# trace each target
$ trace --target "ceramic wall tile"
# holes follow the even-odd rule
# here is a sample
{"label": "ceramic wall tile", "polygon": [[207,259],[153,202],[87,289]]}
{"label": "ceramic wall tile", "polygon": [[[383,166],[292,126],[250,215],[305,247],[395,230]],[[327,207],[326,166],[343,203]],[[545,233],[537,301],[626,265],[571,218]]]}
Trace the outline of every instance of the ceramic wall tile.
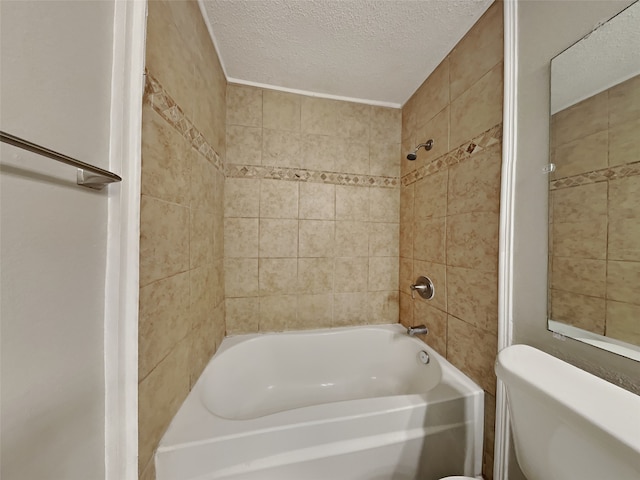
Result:
{"label": "ceramic wall tile", "polygon": [[335,221],[335,255],[338,257],[368,257],[368,223],[360,221]]}
{"label": "ceramic wall tile", "polygon": [[609,123],[612,125],[618,125],[625,123],[636,121],[640,118],[640,74],[611,88],[608,95],[609,111]]}
{"label": "ceramic wall tile", "polygon": [[190,268],[195,268],[212,262],[214,258],[214,243],[213,239],[214,227],[214,217],[208,210],[202,209],[192,209],[190,211],[190,219],[188,236],[189,238],[189,244]]}
{"label": "ceramic wall tile", "polygon": [[296,323],[290,327],[296,329],[304,329],[327,328],[331,327],[333,322],[333,294],[307,294],[303,295],[299,295],[297,301],[298,314]]}
{"label": "ceramic wall tile", "polygon": [[245,334],[250,333],[258,333],[259,324],[259,298],[255,297],[249,297],[245,298],[228,298],[225,300],[226,314],[226,328],[229,335]]}
{"label": "ceramic wall tile", "polygon": [[263,131],[262,162],[265,165],[296,168],[302,166],[301,155],[301,138],[299,134],[284,130],[265,129]]}
{"label": "ceramic wall tile", "polygon": [[252,127],[229,125],[226,132],[226,158],[229,163],[257,165],[261,165],[262,161],[262,129],[257,127]]}
{"label": "ceramic wall tile", "polygon": [[637,345],[640,343],[640,326],[638,320],[640,317],[640,306],[632,304],[611,301],[607,301],[606,320],[606,336],[620,340],[629,343]]}
{"label": "ceramic wall tile", "polygon": [[554,157],[552,162],[556,167],[554,174],[554,178],[562,178],[601,169],[607,167],[609,154],[608,150],[609,142],[609,134],[608,130],[603,130],[556,147]]}
{"label": "ceramic wall tile", "polygon": [[248,257],[258,258],[259,232],[259,222],[257,218],[225,218],[224,231],[225,252],[226,258],[239,257],[237,258]]}
{"label": "ceramic wall tile", "polygon": [[372,292],[379,291],[383,291],[398,290],[399,262],[398,257],[369,257],[368,291]]}
{"label": "ceramic wall tile", "polygon": [[417,153],[417,159],[415,162],[417,166],[423,165],[445,154],[450,150],[449,139],[450,113],[450,108],[448,105],[433,117],[424,122],[418,121],[416,133],[416,144],[413,148],[419,144],[426,143],[432,139],[432,147],[430,151],[424,148],[420,148]]}
{"label": "ceramic wall tile", "polygon": [[301,97],[301,130],[303,134],[331,135],[335,136],[337,134],[338,102],[334,100],[314,97]]}
{"label": "ceramic wall tile", "polygon": [[189,357],[188,340],[184,339],[174,346],[170,353],[139,383],[138,398],[138,411],[139,465],[145,465],[150,460],[159,441],[189,391]]}
{"label": "ceramic wall tile", "polygon": [[306,219],[333,220],[335,217],[335,200],[336,194],[335,192],[336,186],[313,183],[300,183],[300,190],[299,219]]}
{"label": "ceramic wall tile", "polygon": [[640,296],[638,293],[638,285],[640,285],[640,262],[630,262],[608,261],[606,269],[606,298],[617,301],[640,305]]}
{"label": "ceramic wall tile", "polygon": [[553,191],[553,216],[554,222],[583,222],[591,220],[597,220],[602,216],[606,216],[607,212],[607,205],[608,187],[607,183],[594,183],[596,184],[585,185],[561,189]]}
{"label": "ceramic wall tile", "polygon": [[471,214],[463,214],[447,217],[447,224],[446,233],[447,243],[446,256],[448,265],[456,266],[490,272],[497,272],[498,256],[499,217],[497,213],[475,213]]}
{"label": "ceramic wall tile", "polygon": [[612,166],[624,165],[640,161],[640,145],[637,141],[637,136],[640,129],[640,119],[623,123],[618,125],[610,126],[608,148],[609,146],[609,165]]}
{"label": "ceramic wall tile", "polygon": [[168,202],[189,205],[189,195],[191,163],[188,154],[190,147],[186,140],[160,117],[149,105],[145,104],[143,108],[142,137],[142,168],[141,191],[143,195],[151,196]]}
{"label": "ceramic wall tile", "polygon": [[259,253],[260,257],[298,257],[298,220],[292,219],[260,219],[259,230]]}
{"label": "ceramic wall tile", "polygon": [[604,298],[593,297],[552,289],[550,290],[551,300],[551,318],[556,318],[561,319],[572,325],[597,334],[604,335],[605,331],[605,316],[606,302]]}
{"label": "ceramic wall tile", "polygon": [[330,257],[319,258],[298,258],[298,270],[297,274],[298,292],[302,294],[319,294],[332,293],[334,285],[334,259]]}
{"label": "ceramic wall tile", "polygon": [[139,357],[138,374],[140,379],[144,379],[155,366],[167,355],[177,342],[183,339],[189,332],[191,328],[191,319],[189,315],[189,272],[184,272],[152,283],[140,289],[139,336]]}
{"label": "ceramic wall tile", "polygon": [[253,127],[262,127],[262,115],[263,101],[261,89],[247,86],[229,84],[227,87],[227,125],[239,125]]}
{"label": "ceramic wall tile", "polygon": [[553,142],[552,146],[556,147],[604,130],[608,129],[608,93],[606,91],[594,96],[593,96],[553,115]]}
{"label": "ceramic wall tile", "polygon": [[496,380],[494,369],[494,364],[497,352],[497,338],[496,334],[489,332],[449,315],[447,333],[447,359],[469,376],[485,390],[495,396]]}
{"label": "ceramic wall tile", "polygon": [[640,216],[633,218],[610,218],[608,228],[608,238],[607,249],[608,259],[612,260],[629,261],[640,261]]}
{"label": "ceramic wall tile", "polygon": [[607,262],[603,260],[586,259],[569,257],[553,257],[551,271],[551,288],[594,297],[604,298],[606,290],[607,270]]}
{"label": "ceramic wall tile", "polygon": [[607,221],[606,217],[600,217],[600,219],[594,221],[565,223],[555,222],[552,225],[552,247],[555,256],[596,259],[605,259],[607,254]]}
{"label": "ceramic wall tile", "polygon": [[261,181],[260,188],[260,218],[281,218],[294,219],[298,218],[299,184],[294,182],[287,182],[276,180],[270,180],[266,179]]}
{"label": "ceramic wall tile", "polygon": [[263,121],[262,126],[266,129],[293,132],[300,132],[301,122],[301,96],[294,94],[265,89],[263,92]]}
{"label": "ceramic wall tile", "polygon": [[370,164],[369,171],[372,175],[399,176],[400,174],[400,162],[401,156],[400,147],[400,143],[380,143],[371,148],[369,157],[370,159]]}
{"label": "ceramic wall tile", "polygon": [[369,320],[368,313],[368,294],[363,292],[357,293],[338,293],[334,294],[334,302],[333,306],[334,310],[332,327],[337,327],[359,325],[367,324]]}
{"label": "ceramic wall tile", "polygon": [[399,256],[399,223],[369,223],[369,256]]}
{"label": "ceramic wall tile", "polygon": [[141,221],[140,252],[140,285],[144,286],[154,281],[188,270],[189,266],[189,209],[178,205],[169,203],[142,195],[140,210]]}
{"label": "ceramic wall tile", "polygon": [[294,294],[298,293],[299,288],[297,282],[297,268],[298,260],[294,258],[262,258],[259,262],[259,280],[261,297],[267,295],[273,295]]}
{"label": "ceramic wall tile", "polygon": [[447,351],[447,313],[435,308],[425,301],[421,299],[415,299],[413,302],[413,322],[412,326],[425,325],[428,329],[428,335],[417,335],[420,338],[442,355],[446,357]]}
{"label": "ceramic wall tile", "polygon": [[497,335],[498,319],[498,281],[496,273],[457,267],[447,266],[447,293],[451,299],[448,305],[448,313],[472,325]]}
{"label": "ceramic wall tile", "polygon": [[401,141],[401,110],[397,109],[382,107],[371,107],[370,134],[370,141],[375,144],[384,143],[395,143],[399,144]]}
{"label": "ceramic wall tile", "polygon": [[400,200],[399,189],[370,188],[369,193],[369,220],[373,222],[399,222],[399,214]]}
{"label": "ceramic wall tile", "polygon": [[463,162],[452,166],[449,170],[447,197],[448,204],[447,213],[453,215],[464,213],[489,212],[499,213],[500,201],[500,184],[502,160],[501,149],[498,146],[485,150]]}
{"label": "ceramic wall tile", "polygon": [[[449,311],[447,304],[448,292],[447,269],[445,265],[436,263],[419,260],[413,260],[413,274],[410,284],[414,284],[419,276],[426,276],[433,282],[435,290],[434,297],[426,302],[431,306],[446,312]],[[408,289],[408,285],[401,285],[401,287]],[[410,289],[407,293],[411,294]],[[417,293],[414,297],[418,298]]]}
{"label": "ceramic wall tile", "polygon": [[446,257],[446,220],[444,216],[439,218],[422,220],[416,220],[414,224],[413,239],[413,258],[415,259],[428,261],[436,263],[444,264]]}
{"label": "ceramic wall tile", "polygon": [[416,126],[423,124],[434,117],[437,113],[442,111],[446,107],[450,100],[449,77],[449,59],[447,56],[418,89],[414,95],[416,104]]}
{"label": "ceramic wall tile", "polygon": [[399,293],[396,285],[396,289],[391,291],[382,291],[368,292],[367,296],[368,312],[367,323],[374,324],[383,324],[398,323],[399,319]]}
{"label": "ceramic wall tile", "polygon": [[414,301],[411,296],[405,293],[400,292],[399,299],[399,309],[400,323],[404,326],[402,327],[408,328],[413,325],[414,320],[413,313],[413,305]]}
{"label": "ceramic wall tile", "polygon": [[225,182],[224,189],[225,211],[225,217],[259,217],[259,201],[260,197],[259,193],[260,185],[260,181],[255,179],[244,179],[230,178]]}
{"label": "ceramic wall tile", "polygon": [[264,332],[285,331],[289,325],[295,324],[297,320],[297,297],[294,295],[279,295],[277,296],[264,296],[260,298],[260,320],[259,331]]}
{"label": "ceramic wall tile", "polygon": [[224,263],[225,296],[228,298],[257,296],[259,291],[258,274],[258,259],[252,258],[227,258]]}
{"label": "ceramic wall tile", "polygon": [[336,158],[339,144],[342,139],[328,136],[311,134],[303,134],[301,137],[300,166],[305,169],[311,170],[328,171],[336,171]]}
{"label": "ceramic wall tile", "polygon": [[[370,170],[369,164],[370,148],[368,141],[364,141],[359,138],[337,138],[334,167],[337,172],[341,172],[368,175]],[[391,175],[394,173],[385,173]]]}
{"label": "ceramic wall tile", "polygon": [[451,111],[450,146],[454,148],[502,121],[503,71],[502,62],[494,67],[472,86],[451,103]]}
{"label": "ceramic wall tile", "polygon": [[414,218],[419,219],[424,219],[444,217],[447,215],[447,204],[448,172],[449,171],[445,170],[426,177],[413,184],[415,188]]}
{"label": "ceramic wall tile", "polygon": [[483,16],[471,29],[452,51],[450,56],[451,99],[454,99],[467,90],[487,72],[502,60],[503,56],[503,5],[497,1],[487,10]]}
{"label": "ceramic wall tile", "polygon": [[348,102],[338,102],[336,108],[337,113],[336,124],[336,132],[339,137],[344,137],[366,142],[369,140],[369,128],[371,117],[371,113],[372,107],[368,105]]}
{"label": "ceramic wall tile", "polygon": [[331,221],[315,220],[300,220],[299,225],[299,257],[330,257],[334,254],[335,222]]}
{"label": "ceramic wall tile", "polygon": [[368,260],[366,256],[360,257],[336,257],[334,262],[334,292],[339,293],[366,292],[368,284]]}
{"label": "ceramic wall tile", "polygon": [[370,188],[364,187],[336,186],[336,220],[342,220],[365,221],[369,220],[369,206],[370,202],[369,197]]}

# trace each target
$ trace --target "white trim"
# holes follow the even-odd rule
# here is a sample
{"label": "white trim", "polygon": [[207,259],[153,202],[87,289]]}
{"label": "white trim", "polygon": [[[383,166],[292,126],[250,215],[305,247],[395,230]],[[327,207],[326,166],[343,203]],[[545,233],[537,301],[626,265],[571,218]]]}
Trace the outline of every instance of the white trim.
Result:
{"label": "white trim", "polygon": [[231,83],[279,91],[313,97],[322,98],[357,103],[398,109],[402,108],[402,105],[398,103],[386,102],[349,97],[313,92],[309,91],[278,86],[243,80],[230,77],[226,80]]}
{"label": "white trim", "polygon": [[137,456],[138,452],[137,379],[138,365],[138,295],[139,233],[142,99],[144,88],[144,60],[146,28],[146,0],[114,0],[114,25],[110,133],[110,168],[123,176],[122,183],[109,186],[106,272],[105,287],[105,338],[104,342],[105,380],[105,480],[136,480],[138,476]]}
{"label": "white trim", "polygon": [[[513,269],[515,178],[517,135],[517,70],[518,66],[517,43],[517,18],[518,0],[504,0],[504,97],[503,120],[503,154],[500,219],[498,333],[498,352],[512,344],[513,334],[512,329],[513,321]],[[510,454],[509,442],[510,438],[509,417],[505,387],[499,378],[497,382],[494,458],[494,479],[499,480],[507,480]]]}

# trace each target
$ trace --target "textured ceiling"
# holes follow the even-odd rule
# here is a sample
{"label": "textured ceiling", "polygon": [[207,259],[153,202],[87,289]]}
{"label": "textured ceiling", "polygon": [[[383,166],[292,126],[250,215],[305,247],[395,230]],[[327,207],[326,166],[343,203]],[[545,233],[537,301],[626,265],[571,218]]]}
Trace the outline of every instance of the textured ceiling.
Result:
{"label": "textured ceiling", "polygon": [[625,80],[640,74],[640,2],[636,2],[628,8],[563,52],[551,61],[551,113],[553,114],[609,88]]}
{"label": "textured ceiling", "polygon": [[494,0],[199,0],[229,81],[390,106],[400,106],[406,101],[484,12]]}

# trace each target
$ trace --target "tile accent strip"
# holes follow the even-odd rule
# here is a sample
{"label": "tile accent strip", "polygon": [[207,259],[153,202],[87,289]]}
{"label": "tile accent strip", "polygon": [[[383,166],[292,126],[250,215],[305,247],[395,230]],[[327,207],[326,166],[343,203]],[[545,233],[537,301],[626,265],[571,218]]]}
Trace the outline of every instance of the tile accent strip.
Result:
{"label": "tile accent strip", "polygon": [[501,145],[502,135],[502,122],[493,127],[469,141],[431,161],[431,162],[403,176],[401,180],[403,186],[408,186],[423,178],[434,174],[446,168],[448,168],[482,151],[497,145]]}
{"label": "tile accent strip", "polygon": [[146,68],[145,70],[145,88],[143,102],[150,104],[153,109],[169,124],[188,141],[190,142],[192,146],[222,173],[225,171],[223,159],[206,140],[202,134],[195,126],[180,107],[159,82]]}
{"label": "tile accent strip", "polygon": [[554,180],[550,180],[550,190],[554,190],[571,187],[601,182],[618,179],[626,177],[640,175],[640,161],[627,164],[606,168],[594,171]]}
{"label": "tile accent strip", "polygon": [[226,168],[226,177],[233,178],[274,179],[288,181],[306,182],[368,187],[370,186],[388,188],[394,188],[399,186],[399,177],[376,176],[357,174],[340,173],[334,172],[270,166],[261,166],[234,164],[229,164]]}

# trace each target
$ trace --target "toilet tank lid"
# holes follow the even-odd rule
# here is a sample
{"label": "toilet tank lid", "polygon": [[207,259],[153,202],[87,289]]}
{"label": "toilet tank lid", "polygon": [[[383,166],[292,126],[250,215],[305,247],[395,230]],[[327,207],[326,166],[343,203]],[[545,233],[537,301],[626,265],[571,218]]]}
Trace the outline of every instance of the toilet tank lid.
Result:
{"label": "toilet tank lid", "polygon": [[508,392],[510,387],[526,389],[530,394],[545,398],[573,413],[606,432],[640,454],[640,396],[634,394],[546,353],[527,345],[512,345],[502,350],[498,355],[495,368],[497,376],[504,382]]}

